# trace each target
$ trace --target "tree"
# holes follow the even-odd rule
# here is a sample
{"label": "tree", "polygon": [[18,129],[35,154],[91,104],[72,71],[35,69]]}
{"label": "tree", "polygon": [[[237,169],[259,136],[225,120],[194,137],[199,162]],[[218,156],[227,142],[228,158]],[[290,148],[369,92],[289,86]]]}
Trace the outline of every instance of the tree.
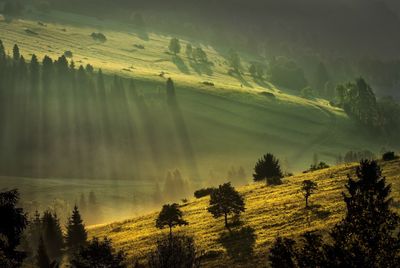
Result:
{"label": "tree", "polygon": [[43,239],[43,237],[40,237],[36,257],[36,263],[39,268],[50,268],[50,260],[47,254],[45,245]]}
{"label": "tree", "polygon": [[240,58],[238,54],[235,50],[231,49],[230,49],[228,54],[228,58],[230,65],[234,70],[235,72],[240,73],[241,63],[241,62]]}
{"label": "tree", "polygon": [[344,219],[334,227],[330,235],[333,241],[333,245],[329,247],[328,253],[333,262],[345,267],[397,267],[400,262],[400,237],[396,234],[400,227],[400,223],[399,216],[389,208],[393,199],[390,198],[391,186],[386,184],[386,180],[381,174],[381,169],[375,161],[363,160],[357,168],[356,173],[357,179],[354,179],[349,176],[346,186],[348,194],[343,194],[344,200],[346,204],[346,214]]}
{"label": "tree", "polygon": [[193,56],[194,60],[202,63],[206,63],[208,62],[208,58],[206,53],[201,47],[197,47],[193,52]]}
{"label": "tree", "polygon": [[172,228],[176,226],[188,225],[188,222],[183,219],[183,214],[181,210],[179,209],[179,205],[175,203],[171,204],[168,204],[164,205],[156,220],[156,227],[160,229],[162,229],[166,226],[170,227],[169,228],[169,234],[171,238],[172,236]]}
{"label": "tree", "polygon": [[0,40],[0,63],[5,60],[6,56],[5,50],[2,40]]}
{"label": "tree", "polygon": [[257,68],[255,64],[253,62],[249,67],[249,72],[254,79],[257,75]]}
{"label": "tree", "polygon": [[71,268],[125,268],[125,253],[121,251],[116,252],[112,246],[112,242],[107,237],[102,241],[95,237],[86,245],[80,248],[76,254],[75,253],[70,262]]}
{"label": "tree", "polygon": [[13,60],[17,62],[18,61],[20,60],[20,53],[19,48],[17,44],[15,44],[13,48]]}
{"label": "tree", "polygon": [[175,237],[170,237],[158,240],[155,251],[150,254],[149,257],[148,266],[151,268],[193,268],[200,267],[200,262],[196,255],[197,255],[196,248],[193,238],[188,236],[173,236]]}
{"label": "tree", "polygon": [[179,53],[180,53],[181,47],[179,39],[175,38],[172,38],[170,41],[169,48],[170,51],[175,55]]}
{"label": "tree", "polygon": [[281,179],[283,176],[280,166],[279,160],[275,158],[275,156],[269,153],[268,153],[262,157],[256,164],[254,169],[255,173],[253,175],[254,181],[259,181],[266,180],[267,185],[278,185],[282,183]]}
{"label": "tree", "polygon": [[295,251],[294,247],[295,245],[295,241],[289,238],[287,238],[277,237],[272,247],[269,252],[269,261],[271,265],[271,267],[276,268],[291,268],[295,267],[295,263],[294,259],[295,255]]}
{"label": "tree", "polygon": [[8,191],[2,192],[0,194],[0,253],[2,256],[3,262],[8,263],[13,265],[9,267],[20,267],[22,262],[25,257],[25,253],[17,251],[17,248],[20,243],[21,237],[23,232],[27,225],[27,218],[22,208],[16,207],[19,200],[19,193],[16,189]]}
{"label": "tree", "polygon": [[308,207],[308,200],[309,198],[314,192],[317,188],[317,183],[313,182],[315,181],[308,180],[304,180],[302,183],[302,185],[301,190],[305,198],[306,206],[307,209]]}
{"label": "tree", "polygon": [[37,58],[35,54],[33,54],[31,58],[30,66],[30,83],[31,87],[34,92],[38,92],[37,91],[39,87],[39,63]]}
{"label": "tree", "polygon": [[226,183],[218,186],[218,188],[211,192],[209,206],[207,210],[212,214],[214,218],[218,218],[224,216],[225,223],[225,227],[229,230],[228,221],[228,215],[232,214],[237,215],[245,211],[244,199],[239,192],[232,187],[230,183]]}
{"label": "tree", "polygon": [[188,58],[192,58],[193,56],[193,49],[191,44],[189,43],[187,43],[186,48],[186,54]]}
{"label": "tree", "polygon": [[43,233],[43,237],[47,250],[47,252],[50,258],[53,259],[59,258],[62,254],[62,249],[64,244],[62,231],[60,225],[59,220],[56,214],[49,211],[45,211],[42,217]]}
{"label": "tree", "polygon": [[72,252],[76,250],[81,246],[85,245],[85,244],[87,240],[87,233],[77,206],[75,206],[71,216],[68,220],[66,239],[66,244],[70,251]]}
{"label": "tree", "polygon": [[170,105],[171,104],[175,101],[175,89],[173,80],[170,78],[168,78],[166,84],[167,97],[167,101]]}

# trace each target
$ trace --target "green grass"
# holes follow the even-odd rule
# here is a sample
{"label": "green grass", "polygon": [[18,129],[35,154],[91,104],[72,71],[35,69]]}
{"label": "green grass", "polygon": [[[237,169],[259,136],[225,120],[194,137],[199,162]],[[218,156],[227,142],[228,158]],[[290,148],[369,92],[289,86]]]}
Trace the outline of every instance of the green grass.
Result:
{"label": "green grass", "polygon": [[[149,31],[145,35],[130,25],[59,12],[53,12],[48,15],[31,14],[27,17],[9,22],[0,19],[0,36],[9,52],[14,43],[18,43],[22,52],[25,56],[35,53],[41,58],[46,54],[55,58],[67,51],[73,52],[73,59],[77,65],[90,63],[96,68],[101,68],[108,73],[117,73],[123,76],[136,78],[141,93],[151,96],[164,88],[165,78],[159,77],[160,72],[165,72],[167,77],[172,77],[176,83],[178,98],[202,176],[205,178],[210,170],[215,170],[223,177],[230,165],[242,165],[249,171],[257,158],[267,151],[276,153],[279,158],[287,164],[285,168],[289,170],[299,170],[310,164],[314,152],[318,153],[322,160],[333,163],[336,155],[352,149],[357,150],[365,149],[376,150],[380,149],[380,142],[359,131],[356,125],[342,110],[332,107],[324,99],[307,100],[297,96],[297,92],[281,89],[267,82],[259,86],[246,72],[240,80],[227,74],[229,68],[220,50],[195,40],[189,40],[196,46],[201,46],[214,64],[209,74],[199,73],[182,51],[179,55],[181,63],[175,64],[172,56],[166,53],[171,36]],[[96,42],[89,36],[93,32],[102,32],[108,38],[105,43]],[[245,69],[254,57],[247,56],[241,60]],[[272,92],[276,98],[270,98],[261,94],[263,92]],[[203,85],[204,80],[214,82],[214,87]],[[180,37],[183,49],[188,41],[184,37]],[[135,44],[143,45],[145,49],[136,49]],[[36,35],[27,33],[26,29],[33,31]],[[45,26],[39,25],[38,21],[44,22]]]}
{"label": "green grass", "polygon": [[[344,210],[344,203],[341,193],[345,190],[344,186],[347,180],[347,174],[354,175],[354,171],[357,164],[347,164],[309,173],[292,176],[284,179],[284,184],[270,188],[263,183],[255,183],[238,189],[244,196],[247,210],[242,214],[241,219],[243,226],[252,228],[256,237],[254,245],[254,257],[242,263],[233,260],[227,251],[237,249],[240,253],[240,248],[245,246],[246,241],[241,239],[236,240],[226,249],[218,239],[225,234],[223,219],[214,219],[206,210],[210,197],[189,200],[189,203],[182,205],[185,219],[189,222],[189,226],[176,228],[175,232],[193,235],[200,251],[218,253],[218,257],[209,259],[205,263],[205,267],[221,267],[221,262],[228,267],[257,267],[264,267],[266,263],[266,257],[269,247],[277,236],[288,236],[295,237],[306,231],[317,230],[326,230],[331,227],[342,218]],[[154,246],[155,242],[159,236],[168,232],[156,229],[155,222],[158,211],[147,215],[120,222],[99,226],[94,226],[89,229],[90,236],[109,236],[113,241],[115,246],[126,251],[130,259],[143,259]],[[393,208],[399,213],[400,191],[400,184],[398,179],[400,160],[382,162],[383,174],[392,185]],[[310,198],[312,210],[306,210],[304,198],[299,191],[304,179],[311,179],[318,183],[318,190]]]}

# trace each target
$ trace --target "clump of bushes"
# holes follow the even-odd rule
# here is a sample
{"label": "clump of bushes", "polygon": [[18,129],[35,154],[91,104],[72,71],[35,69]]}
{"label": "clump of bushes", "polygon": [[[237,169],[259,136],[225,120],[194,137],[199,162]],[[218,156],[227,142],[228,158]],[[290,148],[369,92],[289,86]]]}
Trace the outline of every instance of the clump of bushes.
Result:
{"label": "clump of bushes", "polygon": [[145,49],[145,47],[143,45],[139,44],[134,44],[134,48],[135,47],[139,49]]}
{"label": "clump of bushes", "polygon": [[205,85],[210,86],[214,86],[214,83],[209,81],[203,81],[205,82],[201,82]]}
{"label": "clump of bushes", "polygon": [[92,38],[96,41],[102,42],[106,42],[107,40],[106,36],[103,34],[99,32],[100,33],[95,33],[94,31],[91,35]]}
{"label": "clump of bushes", "polygon": [[389,152],[385,152],[382,156],[382,160],[387,161],[389,161],[394,160],[398,158],[399,157],[395,155],[395,152],[391,151],[387,151]]}
{"label": "clump of bushes", "polygon": [[317,164],[312,164],[309,169],[303,172],[304,173],[305,173],[318,170],[329,168],[330,166],[324,162],[320,162]]}
{"label": "clump of bushes", "polygon": [[215,189],[214,187],[210,187],[208,188],[204,188],[197,190],[194,192],[194,196],[197,198],[200,198],[206,196],[211,195],[211,194]]}

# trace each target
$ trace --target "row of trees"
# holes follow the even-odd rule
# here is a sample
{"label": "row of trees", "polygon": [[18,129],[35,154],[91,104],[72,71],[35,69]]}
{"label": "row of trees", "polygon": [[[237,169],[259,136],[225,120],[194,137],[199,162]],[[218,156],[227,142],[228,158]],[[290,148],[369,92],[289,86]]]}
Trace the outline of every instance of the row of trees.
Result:
{"label": "row of trees", "polygon": [[[91,65],[76,67],[73,61],[67,61],[64,55],[55,60],[45,56],[41,62],[34,54],[28,62],[21,54],[17,45],[13,46],[12,55],[7,55],[5,48],[0,40],[0,121],[4,128],[0,135],[2,151],[0,155],[0,170],[2,174],[12,175],[45,177],[49,176],[66,177],[127,178],[140,177],[145,170],[140,168],[140,161],[147,157],[158,164],[161,170],[167,167],[165,158],[172,152],[179,153],[173,143],[165,137],[176,131],[177,114],[173,108],[176,103],[174,83],[171,79],[166,80],[166,92],[160,93],[157,100],[162,105],[153,105],[159,108],[150,107],[148,100],[139,93],[134,82],[115,76],[104,75],[101,70],[96,73]],[[167,158],[169,166],[178,164],[176,159]],[[165,109],[159,106],[166,108],[171,114],[165,114]],[[160,117],[160,108],[164,116]],[[139,165],[132,168],[132,163]],[[145,174],[150,177],[155,175]]]}

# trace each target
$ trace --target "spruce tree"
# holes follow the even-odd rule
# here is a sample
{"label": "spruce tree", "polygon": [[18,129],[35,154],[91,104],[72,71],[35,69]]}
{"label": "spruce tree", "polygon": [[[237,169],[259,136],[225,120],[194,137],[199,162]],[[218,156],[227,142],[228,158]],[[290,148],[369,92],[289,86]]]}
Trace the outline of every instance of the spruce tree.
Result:
{"label": "spruce tree", "polygon": [[62,254],[62,249],[64,244],[62,231],[60,225],[59,220],[56,214],[49,211],[45,211],[42,217],[43,231],[43,236],[44,242],[48,251],[48,254],[51,259],[59,258]]}
{"label": "spruce tree", "polygon": [[360,164],[356,171],[357,180],[349,177],[346,186],[348,194],[343,194],[346,205],[346,215],[344,219],[336,225],[331,233],[333,244],[328,251],[330,259],[336,264],[343,267],[397,267],[400,262],[400,237],[396,234],[400,227],[400,223],[399,216],[390,209],[392,198],[390,198],[391,186],[386,183],[386,179],[381,174],[381,169],[375,161],[363,160]]}
{"label": "spruce tree", "polygon": [[280,166],[279,160],[275,158],[275,156],[269,153],[265,155],[260,159],[259,159],[255,166],[254,170],[255,172],[253,175],[254,181],[259,181],[266,180],[267,185],[277,185],[282,183],[281,179],[283,176]]}
{"label": "spruce tree", "polygon": [[66,244],[69,250],[72,252],[79,248],[81,246],[85,245],[85,244],[87,240],[87,233],[77,206],[75,206],[71,216],[68,220],[68,223],[66,229],[67,229],[66,240]]}
{"label": "spruce tree", "polygon": [[13,60],[17,62],[18,60],[19,62],[20,57],[20,53],[19,48],[17,44],[15,44],[13,48]]}

